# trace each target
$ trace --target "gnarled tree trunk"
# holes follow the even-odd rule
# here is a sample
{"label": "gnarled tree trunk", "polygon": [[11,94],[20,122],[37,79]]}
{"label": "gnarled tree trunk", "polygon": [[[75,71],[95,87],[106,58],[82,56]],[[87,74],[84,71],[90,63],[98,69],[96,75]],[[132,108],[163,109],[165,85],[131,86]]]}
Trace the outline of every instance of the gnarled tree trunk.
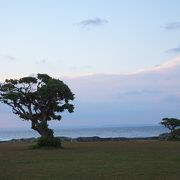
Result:
{"label": "gnarled tree trunk", "polygon": [[48,128],[47,120],[39,121],[33,121],[32,119],[31,123],[32,121],[32,125],[31,128],[36,131],[42,136],[40,137],[49,137],[53,138],[54,137],[54,133],[52,129]]}

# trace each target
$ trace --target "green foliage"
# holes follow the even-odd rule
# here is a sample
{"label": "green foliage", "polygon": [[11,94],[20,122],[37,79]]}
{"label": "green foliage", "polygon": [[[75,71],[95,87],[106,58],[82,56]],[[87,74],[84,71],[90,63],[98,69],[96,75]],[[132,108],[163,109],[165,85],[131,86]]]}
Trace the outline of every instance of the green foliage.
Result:
{"label": "green foliage", "polygon": [[163,118],[161,124],[163,125],[170,130],[170,137],[169,135],[168,140],[171,140],[179,138],[180,132],[179,134],[180,130],[176,129],[176,128],[180,126],[180,121],[179,119],[171,118]]}
{"label": "green foliage", "polygon": [[39,138],[37,143],[38,147],[61,147],[61,143],[60,138],[56,137],[41,137]]}
{"label": "green foliage", "polygon": [[[18,79],[8,79],[2,84],[0,84],[0,102],[4,103],[8,105],[12,108],[14,114],[18,115],[21,118],[25,120],[30,120],[32,125],[31,128],[37,131],[41,136],[46,137],[53,137],[53,130],[48,128],[47,121],[54,120],[61,120],[61,113],[66,110],[71,113],[74,111],[74,105],[70,103],[74,99],[74,95],[68,86],[62,81],[58,79],[53,78],[46,74],[37,74],[37,77],[25,77]],[[52,144],[56,142],[53,138],[52,140]],[[48,139],[47,141],[48,143],[51,144]]]}
{"label": "green foliage", "polygon": [[173,129],[179,126],[180,126],[180,120],[179,119],[171,118],[163,118],[161,124],[170,129],[172,129],[173,127]]}
{"label": "green foliage", "polygon": [[166,140],[171,141],[180,141],[180,138],[178,136],[174,136],[170,135],[166,138]]}
{"label": "green foliage", "polygon": [[174,132],[176,135],[180,137],[180,128],[176,129],[175,128]]}
{"label": "green foliage", "polygon": [[74,109],[74,106],[69,102],[74,99],[74,95],[71,91],[68,86],[58,79],[51,78],[51,77],[45,74],[38,74],[37,77],[25,77],[18,80],[12,80],[14,79],[6,80],[0,87],[0,101],[12,107],[14,113],[18,115],[21,119],[39,121],[44,120],[61,120],[61,115],[57,114],[66,110],[71,113]]}
{"label": "green foliage", "polygon": [[33,83],[37,83],[37,79],[34,77],[24,77],[20,79],[19,80],[18,82],[17,80],[14,82],[19,83],[27,83],[25,84]]}

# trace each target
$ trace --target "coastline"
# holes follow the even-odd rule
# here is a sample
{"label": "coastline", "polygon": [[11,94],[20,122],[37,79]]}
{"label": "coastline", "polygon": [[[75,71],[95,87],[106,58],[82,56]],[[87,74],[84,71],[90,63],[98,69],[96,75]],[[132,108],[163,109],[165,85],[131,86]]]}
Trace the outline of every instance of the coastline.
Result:
{"label": "coastline", "polygon": [[[70,138],[72,137],[66,137],[62,136],[64,137],[57,137],[60,138],[63,143],[63,141],[72,142],[97,142],[114,141],[129,141],[146,140],[159,140],[160,138],[159,136],[145,137],[130,137],[132,138],[124,137],[109,137],[103,138],[98,136],[84,137]],[[32,137],[30,138],[24,138],[16,139],[4,140],[0,141],[0,143],[11,142],[36,142],[38,138]]]}
{"label": "coastline", "polygon": [[[150,139],[158,136],[165,133],[168,133],[166,129],[161,126],[138,126],[136,127],[93,127],[95,128],[90,127],[72,128],[68,128],[54,129],[54,136],[59,137],[63,140],[68,141],[105,141],[110,140],[108,141],[123,140],[146,139]],[[27,139],[34,139],[39,137],[39,134],[34,131],[30,129],[25,128],[17,129],[4,129],[0,128],[0,142],[5,141],[20,141],[20,139],[25,139],[24,142]]]}

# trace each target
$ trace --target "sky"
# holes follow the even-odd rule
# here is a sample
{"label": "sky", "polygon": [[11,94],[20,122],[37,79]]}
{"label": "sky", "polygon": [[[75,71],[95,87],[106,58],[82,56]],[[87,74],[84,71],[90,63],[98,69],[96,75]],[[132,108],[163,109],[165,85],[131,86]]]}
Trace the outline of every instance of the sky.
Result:
{"label": "sky", "polygon": [[[158,124],[163,117],[175,117],[180,118],[180,50],[180,0],[160,0],[156,1],[149,0],[145,1],[141,0],[65,0],[33,0],[29,1],[19,0],[0,0],[0,66],[1,64],[0,79],[2,82],[7,78],[17,78],[38,73],[46,73],[54,77],[62,79],[68,84],[75,94],[75,112],[72,114],[64,114],[64,118],[61,122],[62,126],[91,126],[153,124]],[[12,114],[9,108],[0,104],[0,127],[13,127],[26,126],[26,122],[21,122],[16,116]]]}

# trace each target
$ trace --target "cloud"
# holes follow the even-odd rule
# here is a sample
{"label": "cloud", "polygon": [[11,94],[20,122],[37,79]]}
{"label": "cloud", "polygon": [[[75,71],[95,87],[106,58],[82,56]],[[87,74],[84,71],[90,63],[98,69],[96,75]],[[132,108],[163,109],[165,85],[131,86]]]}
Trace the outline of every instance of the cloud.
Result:
{"label": "cloud", "polygon": [[180,44],[178,47],[174,48],[172,48],[166,51],[166,52],[171,53],[179,53],[180,51]]}
{"label": "cloud", "polygon": [[162,102],[163,101],[167,103],[180,103],[180,96],[174,95],[169,95],[169,96],[162,98]]}
{"label": "cloud", "polygon": [[93,19],[87,19],[82,21],[76,24],[79,26],[83,28],[88,28],[100,26],[108,23],[109,22],[105,19],[102,19],[98,17],[97,17]]}
{"label": "cloud", "polygon": [[93,69],[93,67],[89,65],[84,65],[86,66],[72,66],[68,69],[71,71],[85,71]]}
{"label": "cloud", "polygon": [[15,61],[17,59],[13,56],[7,55],[5,56],[3,56],[3,60],[8,61]]}
{"label": "cloud", "polygon": [[88,124],[93,126],[94,124],[103,125],[108,123],[112,125],[120,124],[136,124],[140,123],[144,124],[159,123],[163,117],[175,117],[180,118],[179,104],[180,102],[180,57],[175,59],[154,67],[139,72],[127,74],[95,74],[71,78],[64,78],[63,81],[69,85],[75,95],[76,107],[75,112],[72,118],[72,124],[75,120],[84,125]]}
{"label": "cloud", "polygon": [[180,21],[176,22],[168,23],[164,28],[167,30],[171,30],[180,29]]}
{"label": "cloud", "polygon": [[64,78],[65,82],[70,85],[75,93],[78,100],[84,101],[86,102],[91,101],[98,102],[102,102],[109,101],[107,102],[118,101],[129,102],[129,103],[133,102],[154,101],[159,102],[166,96],[170,96],[179,92],[180,86],[180,57],[173,60],[165,63],[156,67],[152,67],[151,69],[148,69],[134,73],[126,74],[95,74],[71,78]]}
{"label": "cloud", "polygon": [[143,90],[129,91],[123,93],[123,95],[154,95],[162,93],[162,92],[158,90],[148,89],[143,89]]}
{"label": "cloud", "polygon": [[[129,75],[142,74],[153,73],[151,74],[155,73],[166,72],[168,69],[168,71],[178,68],[180,68],[180,57],[178,57],[174,59],[164,63],[160,65],[157,65],[148,69],[141,69],[134,71],[130,73],[129,74]],[[179,71],[174,71],[177,72]]]}
{"label": "cloud", "polygon": [[46,64],[47,62],[48,61],[44,58],[36,62],[38,64]]}

